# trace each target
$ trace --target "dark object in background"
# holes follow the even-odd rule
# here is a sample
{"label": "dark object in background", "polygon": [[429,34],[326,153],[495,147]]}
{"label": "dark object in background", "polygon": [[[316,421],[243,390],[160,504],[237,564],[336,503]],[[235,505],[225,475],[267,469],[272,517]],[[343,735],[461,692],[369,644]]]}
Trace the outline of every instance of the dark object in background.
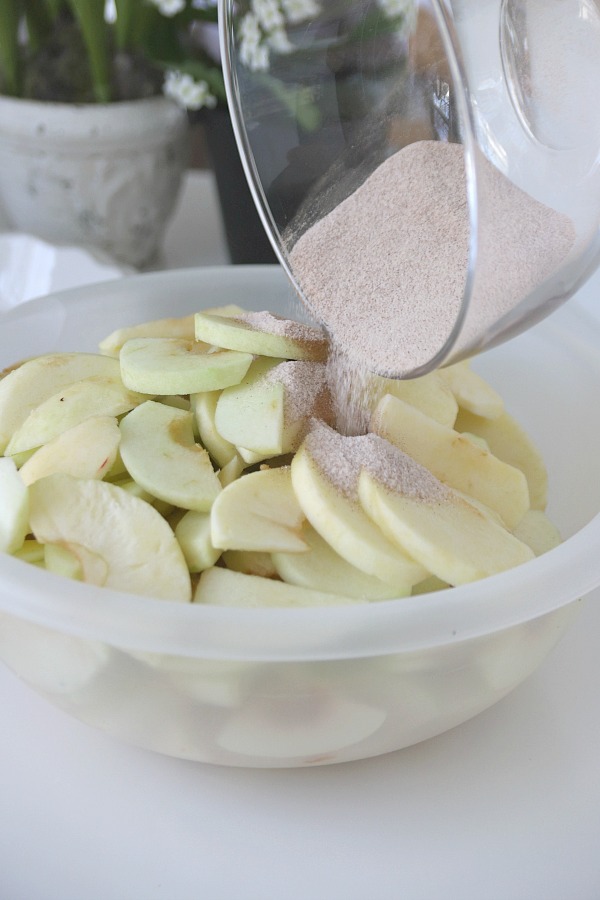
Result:
{"label": "dark object in background", "polygon": [[192,121],[203,126],[211,167],[215,175],[230,258],[233,264],[266,264],[278,262],[258,214],[245,177],[228,111],[219,107],[213,110],[204,109],[192,115]]}

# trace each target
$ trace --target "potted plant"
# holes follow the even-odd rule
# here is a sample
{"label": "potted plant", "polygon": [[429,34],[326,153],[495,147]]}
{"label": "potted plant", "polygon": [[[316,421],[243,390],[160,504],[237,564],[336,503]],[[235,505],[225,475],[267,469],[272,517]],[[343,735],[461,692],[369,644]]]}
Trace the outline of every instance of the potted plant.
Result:
{"label": "potted plant", "polygon": [[56,242],[81,243],[102,248],[118,259],[138,267],[150,261],[155,254],[176,201],[181,178],[188,159],[188,111],[226,103],[220,67],[199,47],[194,35],[199,23],[216,21],[216,4],[185,0],[2,0],[0,7],[0,203],[13,227]]}

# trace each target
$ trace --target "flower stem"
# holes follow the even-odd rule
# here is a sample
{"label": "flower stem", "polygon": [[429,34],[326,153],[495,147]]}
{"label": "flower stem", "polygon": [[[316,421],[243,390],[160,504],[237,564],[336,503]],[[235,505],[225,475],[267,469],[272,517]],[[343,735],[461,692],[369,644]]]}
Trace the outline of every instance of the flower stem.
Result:
{"label": "flower stem", "polygon": [[111,98],[110,79],[110,59],[108,43],[108,28],[104,16],[104,0],[69,0],[70,5],[80,25],[84,41],[87,49],[94,91],[97,102],[103,103],[110,102]]}
{"label": "flower stem", "polygon": [[0,73],[3,77],[5,93],[19,97],[21,85],[21,78],[18,45],[18,32],[21,9],[19,0],[4,0],[0,5]]}

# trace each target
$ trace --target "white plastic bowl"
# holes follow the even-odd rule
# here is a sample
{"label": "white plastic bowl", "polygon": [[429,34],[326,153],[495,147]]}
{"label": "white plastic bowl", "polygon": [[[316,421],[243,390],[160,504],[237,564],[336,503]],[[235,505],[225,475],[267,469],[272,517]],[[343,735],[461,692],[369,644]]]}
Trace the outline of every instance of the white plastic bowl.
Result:
{"label": "white plastic bowl", "polygon": [[[549,513],[567,539],[560,547],[517,569],[450,591],[363,606],[280,610],[250,610],[176,604],[114,592],[62,579],[8,556],[0,556],[0,657],[35,690],[71,714],[124,740],[168,755],[220,764],[269,767],[313,765],[365,758],[405,747],[442,732],[474,716],[507,694],[537,667],[573,619],[581,598],[600,584],[600,328],[573,306],[563,309],[531,331],[480,358],[475,366],[499,389],[508,407],[541,447],[548,465],[551,485]],[[94,350],[100,337],[122,325],[234,301],[246,306],[298,316],[284,273],[276,267],[227,267],[145,275],[74,290],[30,302],[0,316],[0,368],[27,356],[58,349]]]}

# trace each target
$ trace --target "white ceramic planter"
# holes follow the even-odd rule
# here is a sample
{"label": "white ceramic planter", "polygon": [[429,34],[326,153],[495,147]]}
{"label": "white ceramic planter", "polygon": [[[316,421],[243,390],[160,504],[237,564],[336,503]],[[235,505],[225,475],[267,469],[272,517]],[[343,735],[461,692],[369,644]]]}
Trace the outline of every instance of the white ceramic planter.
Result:
{"label": "white ceramic planter", "polygon": [[83,244],[100,248],[119,260],[138,267],[150,262],[158,249],[177,198],[183,172],[188,160],[188,126],[186,113],[166,98],[158,97],[136,101],[96,105],[59,104],[0,97],[0,202],[11,227],[57,243]]}

